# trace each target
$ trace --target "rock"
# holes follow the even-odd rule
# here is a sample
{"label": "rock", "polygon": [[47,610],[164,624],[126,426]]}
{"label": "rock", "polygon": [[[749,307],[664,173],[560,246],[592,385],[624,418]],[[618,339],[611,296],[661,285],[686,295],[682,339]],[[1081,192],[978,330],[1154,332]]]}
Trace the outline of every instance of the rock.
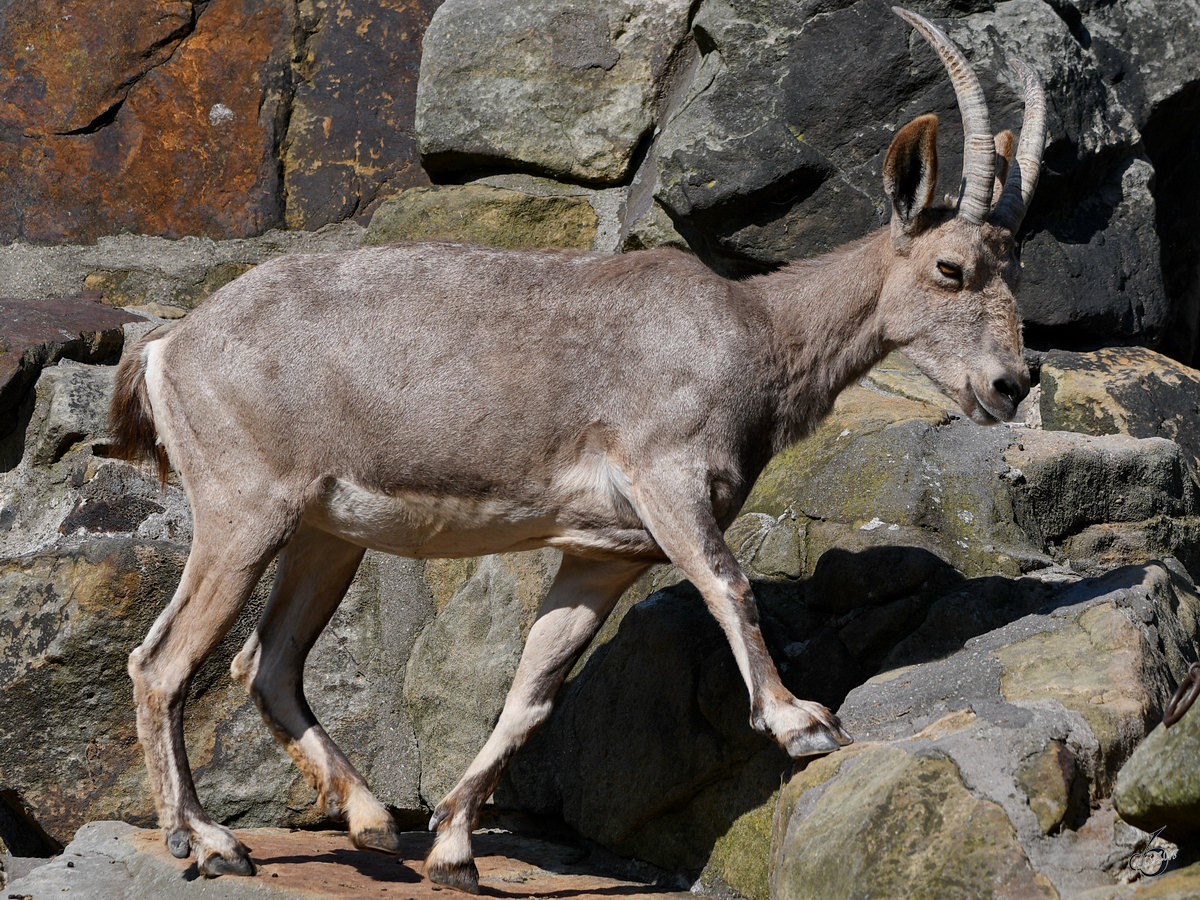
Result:
{"label": "rock", "polygon": [[1195,558],[1196,518],[1200,493],[1192,463],[1176,443],[1160,438],[1135,439],[1117,435],[1096,438],[1080,437],[1060,432],[1032,432],[1003,452],[1010,469],[1013,519],[1037,545],[1058,558],[1081,561],[1096,557],[1109,564],[1135,561],[1148,555],[1176,555],[1189,560]]}
{"label": "rock", "polygon": [[[1006,701],[1055,699],[1084,718],[1100,746],[1101,755],[1097,794],[1108,794],[1120,764],[1127,758],[1161,710],[1162,697],[1168,689],[1170,673],[1127,614],[1115,604],[1097,604],[1055,631],[1036,634],[993,652],[1001,667],[1001,690]],[[1057,802],[1057,788],[1050,798],[1051,805]]]}
{"label": "rock", "polygon": [[125,657],[151,623],[160,597],[169,592],[182,567],[183,552],[111,539],[92,542],[86,551],[49,553],[0,563],[0,590],[13,601],[3,610],[4,638],[0,640],[0,697],[8,713],[0,723],[0,753],[5,781],[36,811],[38,824],[59,842],[65,842],[84,821],[97,814],[149,822],[154,810],[145,789],[143,770],[133,718],[131,689],[125,671]]}
{"label": "rock", "polygon": [[[38,824],[61,842],[88,818],[107,816],[152,825],[153,809],[134,728],[132,700],[125,665],[127,654],[142,638],[177,582],[187,548],[129,539],[91,535],[84,551],[61,551],[0,563],[0,585],[14,603],[4,614],[6,638],[0,644],[0,697],[10,714],[0,726],[0,758],[4,759],[3,777],[36,811]],[[412,728],[391,679],[404,667],[422,613],[417,579],[391,559],[366,560],[353,589],[314,650],[307,669],[310,703],[334,739],[344,746],[383,801],[403,809],[417,809],[419,768]],[[229,660],[244,641],[266,597],[260,589],[246,615],[195,678],[185,722],[197,786],[210,813],[222,821],[302,825],[324,821],[324,811],[313,806],[314,794],[268,732],[244,692],[228,675]],[[381,594],[391,600],[402,590],[395,609],[379,605]]]}
{"label": "rock", "polygon": [[[550,720],[513,759],[496,795],[496,803],[561,817],[579,833],[621,854],[697,875],[709,865],[709,877],[754,891],[765,867],[765,842],[756,860],[753,834],[763,830],[754,813],[775,791],[788,760],[772,742],[749,729],[746,691],[724,636],[690,584],[665,588],[627,609],[617,624],[611,621],[569,681]],[[798,606],[795,588],[759,592],[764,626],[793,690],[801,683],[826,700],[843,682],[815,646],[811,656],[827,666],[823,684],[807,664],[790,670],[780,644],[788,638],[781,622],[800,618],[812,625],[815,619]],[[625,598],[644,596],[645,587],[634,587]],[[628,738],[642,735],[633,746]]]}
{"label": "rock", "polygon": [[1078,790],[1084,783],[1078,772],[1075,754],[1061,740],[1051,740],[1044,749],[1022,765],[1015,774],[1016,785],[1024,792],[1044,834],[1050,834],[1068,822],[1077,820],[1087,799],[1086,792]]}
{"label": "rock", "polygon": [[84,293],[53,300],[0,299],[0,454],[0,472],[12,468],[23,453],[24,429],[33,410],[27,394],[43,368],[65,358],[89,362],[98,362],[119,355],[123,341],[121,326],[138,318],[100,305],[96,293]]}
{"label": "rock", "polygon": [[594,6],[565,7],[553,2],[486,2],[482,0],[449,0],[438,8],[426,33],[416,103],[416,130],[422,163],[430,173],[441,175],[469,168],[504,168],[550,175],[581,183],[618,183],[627,177],[636,152],[651,133],[670,68],[687,34],[689,4],[680,0],[654,0],[642,3],[613,0]]}
{"label": "rock", "polygon": [[421,758],[421,798],[432,808],[454,787],[486,740],[500,714],[530,625],[558,564],[554,553],[545,549],[537,553],[484,557],[462,586],[458,585],[414,643],[404,681],[404,701],[416,728],[418,745],[437,749]]}
{"label": "rock", "polygon": [[[914,634],[906,661],[900,646],[876,676],[849,693],[838,712],[859,743],[803,767],[784,789],[777,809],[773,846],[772,896],[894,896],[898,895],[1055,896],[1110,885],[1106,871],[1117,871],[1134,851],[1137,837],[1117,830],[1113,810],[1104,801],[1117,768],[1160,707],[1162,690],[1198,648],[1200,597],[1182,570],[1154,564],[1119,570],[1104,578],[1075,582],[1045,581],[1041,609],[1028,615],[1010,603],[998,628],[959,630],[952,607],[986,586],[987,578],[968,582],[960,597],[948,596],[929,610],[926,627],[956,635],[957,648],[945,653]],[[873,876],[856,878],[857,866],[869,864]]]}
{"label": "rock", "polygon": [[[1153,169],[1148,161],[1134,158],[1120,161],[1089,182],[1085,196],[1060,200],[1052,221],[1033,217],[1023,246],[1020,309],[1029,329],[1029,340],[1040,346],[1078,346],[1115,340],[1148,342],[1154,346],[1166,339],[1172,316],[1163,281],[1154,196],[1151,189]],[[1044,205],[1054,204],[1055,182],[1048,178]],[[1074,184],[1062,190],[1080,190]],[[1072,240],[1059,238],[1065,232]]]}
{"label": "rock", "polygon": [[1181,133],[1174,124],[1196,114],[1200,100],[1196,87],[1200,74],[1194,53],[1182,52],[1187,37],[1200,23],[1200,13],[1194,5],[1155,0],[1146,4],[1059,6],[1083,41],[1088,41],[1104,77],[1134,119],[1155,172],[1154,195],[1164,286],[1172,308],[1168,331],[1162,335],[1161,349],[1173,357],[1196,364],[1200,359],[1200,271],[1193,263],[1200,251],[1200,221],[1195,195],[1194,168],[1186,162],[1193,151],[1190,137]]}
{"label": "rock", "polygon": [[0,127],[30,137],[77,134],[96,127],[97,121],[112,114],[124,102],[132,85],[172,56],[181,41],[194,29],[196,12],[191,1],[161,3],[139,0],[128,3],[105,2],[88,4],[70,1],[59,3],[35,0],[10,11],[0,25],[0,57],[10,61],[0,76]]}
{"label": "rock", "polygon": [[34,438],[26,442],[29,465],[44,467],[57,462],[78,443],[105,431],[107,424],[108,403],[111,395],[115,370],[110,366],[60,365],[45,369],[38,383],[38,389],[44,395],[34,409],[41,415],[29,423],[29,432]]}
{"label": "rock", "polygon": [[[1009,468],[1002,455],[1017,438],[1010,428],[981,429],[960,420],[948,421],[944,409],[898,397],[882,397],[875,391],[853,386],[840,397],[832,414],[811,436],[780,454],[761,475],[744,511],[796,515],[811,522],[804,575],[816,573],[816,562],[826,550],[863,550],[870,546],[915,548],[921,551],[903,563],[914,567],[906,577],[921,579],[936,571],[943,560],[968,576],[989,573],[1019,574],[1040,552],[1014,524],[1005,476]],[[894,552],[878,556],[875,569],[855,569],[860,563],[839,566],[834,558],[827,560],[820,575],[823,580],[842,572],[852,578],[844,584],[846,593],[866,590],[869,582],[879,583],[878,573],[900,562]],[[838,608],[842,600],[831,596],[829,609]]]}
{"label": "rock", "polygon": [[1040,412],[1044,428],[1096,435],[1123,434],[1141,438],[1160,437],[1174,441],[1193,459],[1200,458],[1200,442],[1193,424],[1200,415],[1200,372],[1145,348],[1135,347],[1114,347],[1086,353],[1055,350],[1046,355],[1041,366]]}
{"label": "rock", "polygon": [[272,231],[253,238],[215,241],[210,238],[188,237],[177,240],[130,234],[101,238],[92,246],[49,247],[17,243],[0,248],[0,294],[46,300],[90,288],[99,293],[108,306],[162,306],[175,317],[256,264],[284,253],[334,252],[359,246],[365,229],[352,223],[309,232]]}
{"label": "rock", "polygon": [[1119,772],[1113,796],[1114,805],[1125,821],[1150,832],[1165,828],[1164,837],[1182,844],[1190,842],[1200,828],[1200,777],[1195,764],[1200,745],[1200,716],[1192,709],[1170,728],[1159,724],[1137,748]]}
{"label": "rock", "polygon": [[731,890],[747,900],[770,900],[770,858],[763,850],[771,844],[772,814],[778,798],[774,795],[761,805],[741,815],[714,844],[712,854],[699,879],[699,884],[712,893]]}
{"label": "rock", "polygon": [[[0,562],[0,585],[13,604],[4,611],[6,638],[0,641],[0,697],[10,714],[0,726],[0,755],[4,779],[36,809],[38,824],[63,841],[86,819],[105,816],[151,825],[153,810],[135,730],[125,661],[177,584],[187,547],[101,533],[71,533],[87,549],[46,551],[37,556]],[[383,801],[405,810],[418,807],[419,767],[412,728],[394,683],[395,671],[402,671],[424,613],[421,583],[409,563],[373,556],[365,561],[347,598],[314,649],[307,667],[310,703],[334,739],[344,746]],[[325,819],[303,779],[266,729],[244,692],[228,675],[229,660],[247,636],[265,600],[265,587],[256,594],[245,617],[194,679],[186,720],[193,771],[207,808],[218,820],[265,824],[312,824]]]}
{"label": "rock", "polygon": [[657,203],[652,203],[645,214],[628,225],[624,241],[621,249],[627,251],[646,249],[662,246],[669,246],[684,250],[690,250],[686,241],[678,232],[666,211]]}
{"label": "rock", "polygon": [[35,380],[43,367],[64,358],[72,358],[84,362],[98,362],[119,353],[121,348],[121,326],[138,318],[100,305],[98,293],[89,292],[53,300],[0,299],[0,317],[4,323],[0,340],[0,409],[8,409]]}
{"label": "rock", "polygon": [[598,217],[586,198],[575,196],[537,196],[518,191],[474,184],[409,189],[384,202],[373,215],[365,240],[368,245],[403,240],[426,240],[461,241],[503,248],[533,248],[550,247],[591,249],[597,234]]}
{"label": "rock", "polygon": [[[2,43],[14,44],[29,81],[8,82],[7,103],[21,107],[27,92],[45,97],[27,108],[18,133],[0,140],[0,166],[9,176],[0,203],[0,240],[24,239],[41,242],[86,242],[124,229],[174,237],[190,234],[237,236],[257,234],[282,220],[282,197],[276,148],[282,136],[295,5],[284,0],[248,5],[239,0],[214,0],[202,6],[188,2],[85,5],[34,4],[19,20],[6,16]],[[69,60],[112,60],[98,67]]]}
{"label": "rock", "polygon": [[379,199],[403,188],[429,183],[418,162],[413,118],[422,36],[440,0],[408,0],[386,3],[375,0],[323,0],[299,7],[303,38],[293,67],[297,78],[282,158],[287,224],[289,228],[310,229],[371,213]]}
{"label": "rock", "polygon": [[[951,23],[950,36],[962,42],[974,60],[1004,80],[1008,78],[1005,55],[1017,55],[1035,67],[1052,93],[1071,101],[1051,104],[1044,174],[1023,229],[1021,308],[1030,341],[1040,346],[1079,346],[1114,338],[1155,343],[1165,339],[1172,315],[1162,277],[1153,166],[1141,149],[1137,123],[1114,84],[1121,80],[1095,43],[1075,8],[1032,0],[1016,0]],[[999,97],[987,90],[995,121]]]}
{"label": "rock", "polygon": [[914,755],[887,746],[840,753],[812,764],[784,790],[775,835],[776,852],[771,896],[780,899],[820,896],[858,897],[937,896],[1058,897],[1048,880],[1032,869],[1001,806],[968,790],[955,763],[942,754]]}
{"label": "rock", "polygon": [[[399,859],[354,849],[343,831],[288,831],[281,829],[238,829],[238,835],[249,847],[259,872],[251,878],[198,879],[194,866],[169,856],[158,830],[140,830],[121,822],[104,821],[86,824],[60,857],[9,883],[8,891],[38,897],[70,891],[98,897],[153,898],[265,898],[362,897],[395,891],[414,900],[434,900],[445,895],[445,890],[424,878],[423,858],[432,845],[432,836],[424,832],[401,834]],[[692,895],[645,881],[573,845],[494,831],[474,837],[482,890],[517,897],[571,896],[593,900],[616,894],[633,898],[686,898]]]}

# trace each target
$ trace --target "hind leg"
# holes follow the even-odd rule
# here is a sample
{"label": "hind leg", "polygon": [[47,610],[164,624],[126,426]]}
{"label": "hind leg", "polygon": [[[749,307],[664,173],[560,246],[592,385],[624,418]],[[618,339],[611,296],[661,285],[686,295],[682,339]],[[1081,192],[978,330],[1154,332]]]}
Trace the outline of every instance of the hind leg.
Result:
{"label": "hind leg", "polygon": [[389,812],[371,793],[366,782],[319,723],[307,702],[303,691],[303,669],[306,657],[343,598],[364,554],[363,548],[302,522],[280,555],[271,596],[259,624],[231,665],[233,674],[246,687],[271,730],[315,790],[329,815],[345,817],[353,842],[361,848],[396,854],[399,850],[399,835]]}
{"label": "hind leg", "polygon": [[199,803],[186,753],[183,731],[183,711],[188,685],[197,668],[214,649],[233,624],[282,539],[272,540],[234,527],[222,516],[220,521],[205,521],[198,516],[192,548],[178,589],[141,644],[130,655],[128,668],[133,684],[139,738],[143,748],[160,821],[171,853],[185,859],[194,849],[200,872],[208,877],[227,873],[254,874],[247,848],[228,829],[213,822]]}
{"label": "hind leg", "polygon": [[437,829],[437,839],[425,863],[429,879],[468,892],[478,892],[478,873],[472,854],[470,835],[478,821],[482,805],[493,792],[509,759],[549,715],[556,693],[579,656],[606,619],[623,592],[647,567],[642,563],[618,561],[597,561],[565,556],[527,641],[518,668],[495,729],[456,787],[437,807],[429,827]]}

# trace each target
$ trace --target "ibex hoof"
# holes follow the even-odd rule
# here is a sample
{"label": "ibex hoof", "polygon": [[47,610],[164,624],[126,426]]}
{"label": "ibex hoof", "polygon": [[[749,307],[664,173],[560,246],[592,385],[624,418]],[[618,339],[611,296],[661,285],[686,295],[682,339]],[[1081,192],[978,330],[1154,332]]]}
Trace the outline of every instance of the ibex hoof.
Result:
{"label": "ibex hoof", "polygon": [[231,858],[223,856],[217,853],[212,853],[198,862],[198,871],[207,878],[214,878],[223,875],[230,875],[253,876],[256,872],[256,868],[248,855],[237,854]]}
{"label": "ibex hoof", "polygon": [[853,738],[837,725],[832,731],[821,725],[814,725],[807,729],[795,731],[788,735],[786,742],[786,750],[793,759],[826,754],[837,750],[841,747],[853,742]]}
{"label": "ibex hoof", "polygon": [[365,828],[358,832],[351,834],[351,839],[354,845],[360,849],[378,852],[397,857],[400,851],[400,839],[399,834],[394,827],[380,827]]}
{"label": "ibex hoof", "polygon": [[468,893],[479,894],[479,877],[477,867],[472,859],[464,863],[450,864],[431,863],[427,871],[427,876],[432,881]]}
{"label": "ibex hoof", "polygon": [[172,830],[166,837],[166,843],[169,851],[176,859],[186,859],[190,855],[191,849],[191,838],[189,830],[185,827],[181,826]]}

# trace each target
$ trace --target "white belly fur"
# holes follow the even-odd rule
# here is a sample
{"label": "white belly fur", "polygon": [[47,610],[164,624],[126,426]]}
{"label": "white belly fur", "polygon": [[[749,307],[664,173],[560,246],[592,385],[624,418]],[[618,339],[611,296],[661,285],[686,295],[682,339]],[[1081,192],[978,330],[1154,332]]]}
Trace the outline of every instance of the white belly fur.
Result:
{"label": "white belly fur", "polygon": [[530,508],[517,503],[494,500],[478,500],[407,492],[393,495],[373,492],[339,479],[331,479],[319,496],[306,508],[304,519],[355,544],[413,558],[462,557],[529,549],[557,543],[563,535],[554,513]]}

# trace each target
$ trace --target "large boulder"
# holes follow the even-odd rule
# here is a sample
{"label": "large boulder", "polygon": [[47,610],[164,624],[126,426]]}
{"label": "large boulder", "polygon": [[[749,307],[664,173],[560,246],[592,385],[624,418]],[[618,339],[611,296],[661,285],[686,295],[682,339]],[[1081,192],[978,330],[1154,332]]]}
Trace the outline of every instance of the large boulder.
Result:
{"label": "large boulder", "polygon": [[1109,885],[1137,847],[1140,833],[1118,824],[1108,797],[1117,769],[1160,711],[1166,692],[1200,648],[1196,626],[1200,597],[1187,575],[1177,566],[1154,564],[1118,570],[1101,579],[1050,586],[1038,611],[1022,616],[1014,606],[1009,624],[977,636],[959,628],[953,607],[972,602],[965,594],[939,603],[936,627],[953,635],[960,649],[930,661],[926,645],[914,640],[876,676],[850,693],[838,712],[860,744],[802,767],[786,786],[778,803],[773,844],[772,897],[851,896],[855,897],[924,896],[1054,897]]}
{"label": "large boulder", "polygon": [[338,0],[299,5],[301,36],[296,55],[294,93],[285,143],[282,148],[283,186],[286,198],[285,221],[290,228],[309,229],[371,213],[378,198],[402,188],[429,183],[418,162],[414,129],[414,104],[423,33],[440,0],[406,0],[400,3],[377,0]]}
{"label": "large boulder", "polygon": [[1136,4],[1084,4],[1058,7],[1083,45],[1089,45],[1100,71],[1134,121],[1155,171],[1153,190],[1156,207],[1155,221],[1161,243],[1161,264],[1166,295],[1172,306],[1169,330],[1162,336],[1162,349],[1175,357],[1195,364],[1200,343],[1200,269],[1193,264],[1200,250],[1200,201],[1195,163],[1196,153],[1192,135],[1177,126],[1200,112],[1200,59],[1191,50],[1190,36],[1200,20],[1200,10],[1194,2],[1177,3],[1170,0],[1154,0]]}
{"label": "large boulder", "polygon": [[588,6],[524,0],[447,0],[436,12],[426,34],[417,98],[416,127],[423,166],[438,175],[470,168],[502,168],[547,174],[582,183],[618,183],[628,176],[636,154],[653,129],[672,64],[686,36],[690,5],[682,0],[611,0]]}
{"label": "large boulder", "polygon": [[285,120],[291,38],[295,25],[295,5],[285,0],[250,3],[239,0],[212,0],[208,3],[24,3],[0,20],[0,45],[11,48],[5,97],[8,122],[0,138],[0,169],[5,172],[0,202],[0,239],[22,238],[42,242],[83,242],[123,230],[174,236],[193,234],[236,236],[257,233],[281,221],[282,200],[277,149]]}
{"label": "large boulder", "polygon": [[1086,353],[1055,350],[1046,354],[1041,363],[1039,408],[1042,425],[1047,429],[1097,435],[1126,434],[1139,438],[1162,437],[1177,443],[1192,460],[1200,460],[1200,435],[1195,427],[1200,415],[1200,372],[1145,348],[1135,347],[1114,347]]}
{"label": "large boulder", "polygon": [[482,184],[411,188],[383,202],[372,217],[364,242],[374,244],[403,240],[460,241],[502,248],[534,248],[553,247],[591,250],[597,236],[599,220],[587,197],[562,193],[541,195]]}
{"label": "large boulder", "polygon": [[418,744],[432,751],[421,756],[420,775],[421,800],[432,809],[451,791],[488,737],[500,713],[518,663],[523,643],[559,561],[554,553],[545,549],[536,553],[485,557],[476,563],[430,562],[425,574],[433,590],[437,613],[414,642],[402,683],[405,706],[415,725]]}

